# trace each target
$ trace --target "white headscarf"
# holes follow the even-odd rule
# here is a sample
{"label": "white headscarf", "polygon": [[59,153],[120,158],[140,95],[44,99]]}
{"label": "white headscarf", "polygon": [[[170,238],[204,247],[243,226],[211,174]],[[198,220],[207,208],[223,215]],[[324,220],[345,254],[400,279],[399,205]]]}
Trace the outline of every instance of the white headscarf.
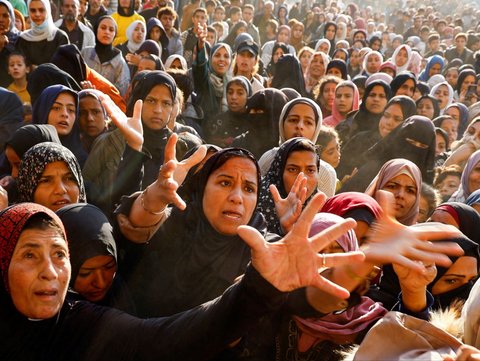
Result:
{"label": "white headscarf", "polygon": [[38,42],[44,40],[51,41],[55,38],[56,33],[59,29],[54,24],[51,12],[50,2],[47,0],[28,0],[28,9],[32,1],[40,1],[46,9],[46,16],[45,20],[41,25],[37,25],[31,20],[31,29],[24,31],[19,36],[28,41],[34,42]]}
{"label": "white headscarf", "polygon": [[[408,70],[408,67],[410,63],[412,56],[412,52],[411,47],[405,44],[402,44],[396,48],[392,56],[391,61],[396,65],[397,69],[397,74],[403,71]],[[405,49],[407,53],[407,59],[406,63],[402,66],[399,66],[396,62],[396,58],[398,54],[401,49]]]}
{"label": "white headscarf", "polygon": [[[141,44],[145,41],[146,35],[146,26],[144,22],[139,20],[135,20],[137,21],[133,21],[127,28],[126,31],[126,35],[128,39],[127,46],[129,52],[132,53],[136,53],[136,51],[140,48]],[[135,29],[138,24],[142,26],[144,31],[142,39],[139,43],[133,41],[133,33]]]}
{"label": "white headscarf", "polygon": [[439,87],[443,85],[447,86],[449,97],[448,102],[445,107],[440,109],[440,113],[442,116],[444,112],[447,107],[451,104],[452,104],[454,97],[454,91],[453,89],[448,82],[444,81],[432,87],[432,88],[429,94],[435,97],[435,93]]}
{"label": "white headscarf", "polygon": [[[369,57],[372,56],[376,55],[377,56],[380,58],[380,65],[383,61],[383,57],[381,53],[377,51],[373,51],[373,50],[371,51],[364,56],[362,67],[363,65],[363,69],[368,76],[369,76],[372,74],[367,71],[367,65]],[[377,71],[378,72],[379,68]],[[379,67],[380,69],[380,66]]]}
{"label": "white headscarf", "polygon": [[187,71],[188,70],[188,66],[186,61],[184,57],[180,55],[176,54],[171,54],[166,60],[165,64],[165,68],[166,70],[170,69],[173,62],[178,59],[180,62],[183,70]]}
{"label": "white headscarf", "polygon": [[331,44],[329,40],[327,39],[321,39],[319,40],[318,40],[315,46],[315,49],[314,49],[316,52],[319,51],[319,48],[322,43],[328,44],[328,49],[326,53],[328,55],[331,49]]}

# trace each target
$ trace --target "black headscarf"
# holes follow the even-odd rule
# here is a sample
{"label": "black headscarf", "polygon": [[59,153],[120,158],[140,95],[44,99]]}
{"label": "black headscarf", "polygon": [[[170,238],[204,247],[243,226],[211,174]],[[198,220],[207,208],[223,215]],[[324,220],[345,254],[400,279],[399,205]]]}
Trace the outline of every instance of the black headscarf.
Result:
{"label": "black headscarf", "polygon": [[344,80],[348,80],[348,75],[347,66],[346,62],[341,59],[332,59],[328,64],[326,69],[326,73],[328,74],[328,70],[332,69],[330,68],[335,68],[340,70],[342,75],[342,79]]}
{"label": "black headscarf", "polygon": [[403,95],[399,95],[401,96],[395,96],[391,98],[387,104],[385,109],[394,104],[398,104],[401,107],[404,121],[405,120],[414,115],[416,115],[416,105],[414,101],[410,97]]}
{"label": "black headscarf", "polygon": [[409,71],[405,71],[396,75],[396,76],[392,81],[390,84],[391,91],[392,95],[395,95],[400,88],[405,82],[409,80],[413,80],[414,84],[414,87],[416,87],[417,80],[415,75],[411,72]]}
{"label": "black headscarf", "polygon": [[7,145],[11,146],[20,159],[22,158],[26,151],[35,145],[40,143],[47,142],[51,142],[61,144],[61,143],[56,130],[54,126],[46,124],[30,124],[21,127],[17,130],[7,142]]}
{"label": "black headscarf", "polygon": [[[260,190],[258,209],[263,214],[267,221],[267,229],[271,232],[278,234],[283,234],[278,216],[277,217],[275,205],[269,188],[271,184],[276,186],[282,198],[286,198],[288,194],[283,181],[283,175],[286,163],[290,154],[291,153],[296,150],[305,150],[303,144],[315,148],[315,145],[309,140],[301,137],[297,137],[288,140],[281,145],[278,150],[268,171],[262,179]],[[317,162],[317,170],[320,166],[320,156],[315,152]],[[311,196],[305,202],[305,206],[316,192],[317,193],[316,187]]]}
{"label": "black headscarf", "polygon": [[289,88],[293,88],[305,97],[306,94],[304,77],[302,72],[300,63],[296,56],[290,54],[286,54],[279,59],[275,67],[275,74],[272,79],[271,87],[276,89]]}
{"label": "black headscarf", "polygon": [[[170,54],[169,55],[168,47],[169,43],[169,39],[166,33],[162,24],[158,18],[153,17],[148,20],[147,25],[147,39],[150,39],[149,35],[151,31],[154,27],[158,27],[160,30],[160,45],[162,49],[161,54],[161,58],[162,62],[165,62]],[[141,49],[145,50],[144,42],[137,51],[137,55],[143,51]],[[153,53],[149,51],[152,54],[160,57],[160,54]],[[149,40],[157,43],[154,40]]]}
{"label": "black headscarf", "polygon": [[273,56],[275,53],[277,49],[282,49],[284,54],[284,55],[289,53],[288,46],[284,43],[279,42],[281,43],[276,42],[273,47],[272,49],[271,56],[272,54],[271,60],[267,66],[266,70],[269,75],[274,76],[275,74],[276,64],[274,63]]}
{"label": "black headscarf", "polygon": [[63,136],[59,136],[61,142],[66,147],[74,154],[80,164],[83,165],[87,158],[87,154],[83,147],[80,137],[80,130],[77,119],[78,119],[78,94],[74,91],[62,85],[52,85],[45,89],[41,94],[34,106],[32,114],[32,124],[48,124],[48,119],[51,108],[58,97],[61,93],[67,93],[72,95],[75,101],[76,115],[76,119],[71,131],[68,135]]}
{"label": "black headscarf", "polygon": [[23,121],[23,106],[21,101],[15,93],[8,90],[0,87],[0,149],[4,150],[3,149],[7,140],[16,129],[22,125]]}
{"label": "black headscarf", "polygon": [[431,119],[434,119],[439,116],[440,112],[440,109],[438,100],[433,96],[429,94],[425,94],[427,95],[422,95],[416,102],[417,108],[422,100],[426,99],[430,100],[433,106],[434,110],[433,118]]}
{"label": "black headscarf", "polygon": [[458,95],[460,95],[461,89],[462,86],[464,81],[467,76],[473,76],[475,79],[476,81],[476,74],[475,70],[466,68],[468,69],[461,70],[458,76],[457,82],[455,90],[456,90]]}
{"label": "black headscarf", "polygon": [[446,202],[448,203],[443,203],[438,207],[451,207],[456,214],[455,220],[458,222],[460,231],[471,240],[480,246],[480,216],[476,210],[470,206],[464,203],[458,202]]}
{"label": "black headscarf", "polygon": [[[329,27],[333,26],[335,29],[335,34],[336,35],[338,28],[337,24],[336,23],[331,21],[327,21],[324,26],[323,31],[323,36],[326,40],[326,33]],[[334,38],[330,40],[328,39],[331,45],[330,48],[329,56],[332,57],[333,53],[335,49],[335,36],[334,37]]]}
{"label": "black headscarf", "polygon": [[87,76],[87,67],[84,59],[76,45],[72,44],[66,44],[59,47],[51,58],[51,62],[57,66],[62,70],[66,72],[72,76],[78,84],[86,80]]}
{"label": "black headscarf", "polygon": [[[108,15],[104,15],[98,19],[94,26],[93,31],[95,35],[96,43],[95,47],[95,51],[101,63],[104,63],[109,61],[119,54],[121,54],[120,50],[113,46],[113,39],[111,43],[106,45],[102,43],[98,38],[98,30],[99,26],[103,20],[107,19],[111,19],[115,25],[115,35],[118,31],[117,25],[115,21],[112,17]],[[132,5],[135,0],[131,0]],[[119,11],[121,10],[119,1]],[[121,15],[124,16],[131,16],[129,15]]]}
{"label": "black headscarf", "polygon": [[52,85],[63,85],[75,91],[79,91],[83,89],[72,76],[66,72],[60,69],[56,65],[49,63],[38,65],[34,71],[30,73],[27,86],[27,90],[31,97],[32,104],[34,107],[38,98],[43,91],[43,90]]}

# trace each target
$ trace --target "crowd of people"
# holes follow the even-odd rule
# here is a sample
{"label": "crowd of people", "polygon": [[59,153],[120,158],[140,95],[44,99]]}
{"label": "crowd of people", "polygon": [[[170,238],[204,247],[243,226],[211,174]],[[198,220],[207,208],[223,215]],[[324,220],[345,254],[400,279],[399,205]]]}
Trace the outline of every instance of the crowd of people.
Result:
{"label": "crowd of people", "polygon": [[254,0],[146,0],[0,0],[0,297],[0,342],[3,360],[308,360],[312,361],[430,359],[452,361],[480,360],[480,307],[480,32],[480,8],[476,2],[395,0],[348,3],[336,0],[290,2]]}

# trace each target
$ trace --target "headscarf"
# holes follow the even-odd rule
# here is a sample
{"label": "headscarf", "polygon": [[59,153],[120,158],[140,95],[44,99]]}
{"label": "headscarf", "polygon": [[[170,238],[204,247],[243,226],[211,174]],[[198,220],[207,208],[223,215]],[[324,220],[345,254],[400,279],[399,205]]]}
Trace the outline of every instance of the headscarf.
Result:
{"label": "headscarf", "polygon": [[52,56],[51,62],[57,66],[62,70],[66,72],[72,76],[78,84],[87,79],[87,66],[85,61],[79,50],[76,45],[70,44],[61,45]]}
{"label": "headscarf", "polygon": [[[211,60],[214,56],[216,52],[223,48],[228,52],[231,61],[233,55],[229,45],[225,43],[217,43],[211,48],[209,64],[209,79],[214,91],[216,98],[221,99],[221,111],[227,111],[228,107],[226,100],[226,93],[225,91],[226,85],[230,79],[229,70],[222,76],[217,75],[214,70],[212,66]],[[231,63],[230,61],[230,67]]]}
{"label": "headscarf", "polygon": [[396,76],[397,70],[396,66],[392,61],[388,60],[382,63],[379,69],[379,72],[382,72],[383,69],[390,69],[394,72],[394,76]]}
{"label": "headscarf", "polygon": [[8,11],[10,19],[10,24],[9,28],[6,32],[5,35],[7,36],[9,44],[14,45],[20,33],[16,27],[15,24],[15,14],[14,9],[11,3],[7,0],[0,0],[0,6],[2,5],[6,7]]}
{"label": "headscarf", "polygon": [[32,117],[32,124],[48,124],[48,120],[49,114],[54,103],[61,93],[67,93],[73,96],[75,103],[76,114],[74,123],[70,133],[67,135],[59,137],[63,145],[73,152],[80,164],[84,163],[87,157],[87,154],[82,145],[80,137],[80,130],[77,119],[78,119],[78,94],[69,88],[62,85],[52,85],[45,89],[41,94],[33,108]]}
{"label": "headscarf", "polygon": [[319,47],[320,49],[320,45],[324,44],[322,43],[328,44],[328,52],[323,54],[326,54],[328,57],[331,47],[331,42],[327,39],[319,39],[315,45],[315,49],[314,47],[315,52],[320,52]]}
{"label": "headscarf", "polygon": [[454,91],[453,89],[448,82],[445,81],[438,84],[437,84],[431,88],[430,95],[431,95],[435,97],[435,93],[440,86],[444,85],[447,87],[449,94],[449,99],[445,107],[440,109],[440,113],[442,116],[444,112],[446,108],[446,107],[452,103],[454,99]]}
{"label": "headscarf", "polygon": [[405,72],[399,72],[390,84],[391,91],[394,97],[396,93],[405,82],[409,80],[413,80],[414,84],[414,87],[416,87],[417,80],[415,76],[412,72],[408,71],[403,71]]}
{"label": "headscarf", "polygon": [[373,74],[368,72],[367,69],[368,58],[371,56],[375,55],[379,57],[380,59],[380,65],[383,61],[383,57],[381,53],[377,51],[373,51],[373,50],[366,54],[363,60],[363,65],[362,63],[364,73],[369,76]]}
{"label": "headscarf", "polygon": [[163,54],[160,47],[158,43],[152,40],[148,39],[143,42],[137,51],[137,55],[144,51],[148,52],[150,54],[155,55],[159,57]]}
{"label": "headscarf", "polygon": [[[269,188],[271,184],[276,186],[282,198],[286,198],[288,194],[283,181],[283,175],[288,158],[291,153],[296,150],[304,144],[309,146],[315,149],[315,145],[309,140],[305,138],[296,137],[285,141],[279,148],[267,173],[262,178],[260,190],[258,210],[262,213],[267,221],[267,228],[270,232],[278,234],[283,234],[284,232],[281,227],[279,219],[275,209],[275,205]],[[320,166],[319,160],[321,159],[315,151],[317,171]],[[312,194],[304,203],[306,205],[317,191],[316,186]],[[299,148],[303,151],[305,149]]]}
{"label": "headscarf", "polygon": [[61,144],[56,130],[54,126],[46,124],[29,124],[23,126],[17,130],[7,142],[6,144],[13,148],[13,149],[20,159],[25,153],[33,146],[40,143],[47,142],[51,142]]}
{"label": "headscarf", "polygon": [[[93,31],[94,32],[96,41],[95,46],[95,51],[101,63],[104,63],[110,61],[119,54],[121,54],[121,51],[113,46],[113,41],[109,44],[103,44],[98,38],[98,29],[100,25],[103,20],[108,19],[112,20],[115,26],[115,36],[118,32],[118,28],[116,22],[114,18],[108,15],[105,15],[100,17],[94,26]],[[133,0],[130,1],[133,2]]]}
{"label": "headscarf", "polygon": [[326,72],[332,68],[334,68],[339,69],[342,75],[341,76],[342,79],[344,80],[348,80],[348,77],[347,66],[346,62],[340,59],[332,59],[327,66]]}
{"label": "headscarf", "polygon": [[[356,111],[359,107],[359,94],[357,86],[353,82],[349,80],[345,80],[336,85],[336,91],[342,87],[350,87],[353,91],[353,98],[352,107],[351,111]],[[346,119],[338,110],[334,101],[332,108],[332,115],[324,119],[323,120],[323,125],[327,126],[334,127],[343,120]]]}
{"label": "headscarf", "polygon": [[434,119],[439,116],[440,112],[439,103],[437,99],[433,96],[429,94],[425,94],[427,95],[422,95],[416,102],[417,108],[422,100],[426,99],[430,100],[434,109],[434,113],[432,119]]}
{"label": "headscarf", "polygon": [[380,80],[384,82],[389,85],[390,85],[393,80],[393,79],[389,74],[383,72],[379,72],[369,75],[365,82],[365,87],[366,87],[374,81]]}
{"label": "headscarf", "polygon": [[468,123],[469,111],[467,107],[462,103],[452,103],[445,108],[445,112],[450,108],[457,108],[459,112],[459,117],[458,131],[457,140],[459,140],[462,138],[465,131],[468,127]]}
{"label": "headscarf", "polygon": [[[412,58],[412,51],[410,47],[410,46],[403,44],[396,48],[391,58],[391,61],[395,64],[397,68],[397,72],[401,72],[407,70],[409,65]],[[396,62],[396,57],[401,49],[405,49],[407,53],[407,59],[406,63],[402,66],[399,66]]]}
{"label": "headscarf", "polygon": [[415,183],[417,188],[416,199],[414,204],[406,215],[398,219],[399,222],[405,225],[410,225],[415,224],[419,210],[419,206],[421,191],[422,177],[420,169],[411,161],[404,159],[392,159],[384,164],[377,175],[366,189],[365,193],[370,196],[374,197],[377,191],[382,189],[391,179],[402,174],[407,174]]}
{"label": "headscarf", "polygon": [[461,89],[462,86],[464,81],[467,76],[473,76],[475,79],[476,81],[476,72],[472,69],[467,69],[469,68],[461,70],[458,76],[456,87],[457,94],[460,95]]}
{"label": "headscarf", "polygon": [[478,204],[480,204],[480,189],[473,191],[468,197],[464,203],[468,205],[471,206]]}
{"label": "headscarf", "polygon": [[305,84],[300,63],[297,57],[291,54],[286,54],[280,58],[275,66],[275,72],[272,79],[271,87],[278,89],[285,88],[292,88],[298,91],[301,95],[306,95]]}
{"label": "headscarf", "polygon": [[[52,17],[51,10],[50,2],[47,0],[37,0],[35,1],[41,1],[46,11],[45,15],[46,17],[44,22],[40,25],[35,24],[35,22],[31,21],[31,29],[21,32],[20,37],[28,41],[33,42],[38,42],[43,40],[52,41],[54,38],[58,29],[55,25]],[[29,9],[30,4],[33,0],[29,0],[27,6]],[[13,25],[15,22],[15,16],[12,19]]]}
{"label": "headscarf", "polygon": [[284,123],[291,110],[295,105],[300,104],[304,104],[310,107],[313,111],[315,119],[316,127],[313,139],[309,140],[316,143],[322,122],[323,118],[321,110],[317,103],[310,99],[305,97],[301,97],[292,100],[285,104],[278,119],[279,119],[278,125],[279,131],[279,144],[281,145],[286,141],[284,131]]}
{"label": "headscarf", "polygon": [[[135,53],[139,48],[145,39],[146,35],[146,27],[144,22],[139,20],[135,20],[127,27],[126,31],[126,35],[128,39],[127,43],[127,47],[130,53]],[[141,25],[144,29],[144,33],[141,41],[137,43],[133,41],[133,33],[137,25]]]}
{"label": "headscarf", "polygon": [[[335,44],[336,34],[338,29],[338,25],[334,22],[330,21],[327,21],[324,26],[323,31],[324,38],[330,42],[330,45],[328,55],[332,56],[335,49]],[[335,31],[335,32],[334,36],[332,40],[326,39],[326,33],[329,27],[334,27]]]}
{"label": "headscarf", "polygon": [[62,223],[56,214],[52,211],[45,207],[35,203],[22,203],[8,207],[0,212],[0,224],[2,224],[0,232],[0,269],[3,279],[4,289],[10,294],[10,290],[8,278],[8,271],[15,248],[27,222],[34,215],[43,213],[54,221],[61,229],[65,243],[67,240]]}
{"label": "headscarf", "polygon": [[73,153],[62,145],[50,142],[44,142],[31,147],[24,155],[19,167],[19,172],[17,182],[19,193],[19,198],[21,202],[33,202],[35,192],[41,177],[47,165],[54,162],[61,161],[65,162],[69,169],[72,173],[79,188],[79,202],[86,203],[86,196],[83,179],[80,167]]}
{"label": "headscarf", "polygon": [[471,172],[480,161],[480,150],[477,150],[469,157],[465,167],[463,170],[461,178],[461,183],[459,188],[451,197],[450,201],[454,201],[463,202],[469,197],[473,190],[470,190],[468,185]]}
{"label": "headscarf", "polygon": [[232,48],[234,47],[235,41],[237,37],[237,31],[242,27],[246,28],[247,30],[248,26],[246,22],[242,20],[240,20],[230,29],[229,33],[223,40],[223,42],[227,44]]}
{"label": "headscarf", "polygon": [[96,256],[113,256],[117,262],[117,253],[115,241],[113,237],[113,230],[107,218],[100,209],[93,205],[85,203],[78,203],[64,206],[56,212],[63,224],[69,241],[69,245],[71,269],[71,275],[70,286],[73,287],[77,278],[80,269],[85,261]]}
{"label": "headscarf", "polygon": [[[130,0],[129,8],[126,13],[123,8],[121,6],[119,0],[117,7],[117,13],[121,16],[125,17],[129,17],[133,15],[135,12],[135,2],[134,0]],[[100,21],[100,18],[97,23],[97,25]]]}
{"label": "headscarf", "polygon": [[[296,316],[293,317],[298,327],[302,332],[298,342],[298,348],[302,353],[319,342],[327,340],[336,344],[345,344],[354,343],[360,332],[365,330],[388,312],[380,303],[374,301],[368,297],[362,296],[359,303],[339,314],[332,313],[321,318],[315,318],[306,319]],[[310,231],[310,236],[317,234],[332,226],[342,222],[344,218],[328,213],[319,213],[315,215]],[[358,250],[358,243],[354,232],[350,230],[336,240],[345,253]]]}
{"label": "headscarf", "polygon": [[173,54],[168,57],[165,63],[165,69],[168,70],[170,69],[173,62],[178,59],[180,61],[182,68],[182,70],[186,71],[188,70],[188,66],[186,61],[184,57],[180,55],[176,54]]}
{"label": "headscarf", "polygon": [[323,206],[321,212],[323,212],[335,214],[344,218],[353,218],[358,221],[364,221],[370,225],[381,216],[382,210],[377,201],[372,197],[364,193],[356,192],[345,192],[336,195],[328,199]]}
{"label": "headscarf", "polygon": [[23,106],[21,101],[17,95],[13,92],[4,88],[0,88],[0,125],[4,125],[12,123],[19,123],[23,122]]}
{"label": "headscarf", "polygon": [[319,79],[313,79],[310,74],[310,68],[312,60],[317,56],[321,56],[323,61],[324,67],[324,73],[320,75],[320,77],[324,75],[325,75],[328,64],[330,60],[329,59],[328,55],[320,51],[316,51],[312,56],[309,63],[305,73],[305,79],[306,87],[307,89],[311,89],[318,83]]}
{"label": "headscarf", "polygon": [[427,83],[430,88],[430,89],[434,87],[436,85],[443,82],[446,82],[446,78],[441,74],[435,74],[428,79]]}
{"label": "headscarf", "polygon": [[244,89],[247,95],[247,97],[250,97],[252,95],[253,91],[252,86],[249,80],[245,77],[240,75],[241,76],[236,76],[234,77],[228,82],[226,88],[228,92],[228,90],[229,86],[234,83],[240,84]]}
{"label": "headscarf", "polygon": [[[158,54],[154,53],[148,52],[161,58],[164,63],[166,61],[169,53],[168,48],[169,43],[169,39],[161,22],[158,18],[152,17],[147,21],[146,30],[147,28],[146,34],[148,39],[158,45],[160,53]],[[151,31],[154,27],[158,27],[160,30],[160,38],[158,42],[150,39],[149,35]],[[145,38],[140,47],[137,51],[137,54],[141,53],[141,49],[145,43]]]}
{"label": "headscarf", "polygon": [[75,91],[79,91],[82,89],[78,82],[68,73],[60,69],[56,65],[49,63],[44,64],[40,64],[34,71],[29,74],[29,80],[27,86],[27,90],[31,97],[32,105],[34,106],[41,93],[48,87],[52,85],[63,85]]}
{"label": "headscarf", "polygon": [[409,97],[404,95],[400,95],[398,96],[394,96],[394,97],[390,99],[385,108],[386,109],[390,106],[396,104],[398,104],[401,108],[404,121],[412,116],[416,115],[416,105],[414,101]]}
{"label": "headscarf", "polygon": [[408,67],[407,70],[412,72],[415,76],[418,76],[421,70],[422,62],[423,57],[416,51],[412,51],[411,56],[410,62]]}
{"label": "headscarf", "polygon": [[480,216],[478,212],[473,208],[471,206],[464,203],[456,202],[446,202],[448,203],[443,203],[436,208],[436,210],[441,210],[446,212],[450,214],[455,220],[458,225],[459,230],[467,237],[478,245],[480,245],[480,235],[479,231],[480,221]]}
{"label": "headscarf", "polygon": [[442,57],[438,55],[434,55],[429,58],[424,70],[420,73],[419,78],[420,81],[428,81],[430,77],[429,73],[430,73],[431,68],[433,65],[440,64],[441,68],[440,70],[442,73],[445,63],[443,57]]}

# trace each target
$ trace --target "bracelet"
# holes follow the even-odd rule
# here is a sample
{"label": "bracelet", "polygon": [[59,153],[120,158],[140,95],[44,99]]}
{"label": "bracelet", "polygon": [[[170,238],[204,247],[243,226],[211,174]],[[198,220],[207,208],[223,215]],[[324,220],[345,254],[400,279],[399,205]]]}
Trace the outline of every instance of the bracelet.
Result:
{"label": "bracelet", "polygon": [[164,213],[165,209],[164,207],[161,211],[153,211],[146,206],[145,199],[145,195],[147,195],[148,190],[148,186],[141,194],[140,197],[141,205],[144,211],[145,211],[150,214],[155,215],[160,215]]}

